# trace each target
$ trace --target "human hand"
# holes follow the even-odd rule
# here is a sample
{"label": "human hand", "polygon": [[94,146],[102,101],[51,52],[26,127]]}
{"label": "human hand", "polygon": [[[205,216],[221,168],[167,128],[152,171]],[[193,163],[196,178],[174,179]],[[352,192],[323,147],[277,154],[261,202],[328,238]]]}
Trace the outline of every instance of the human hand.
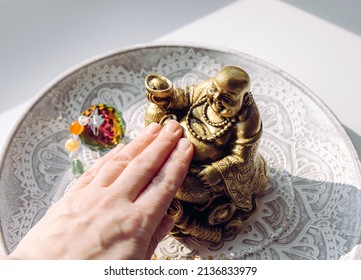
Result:
{"label": "human hand", "polygon": [[185,138],[181,138],[182,134],[181,126],[177,122],[170,120],[164,128],[154,123],[150,124],[142,134],[126,146],[121,145],[112,150],[82,175],[63,197],[52,206],[45,215],[26,235],[9,257],[17,259],[141,259],[150,258],[157,245],[174,224],[170,217],[165,214],[175,194],[185,177],[193,154],[193,148]]}

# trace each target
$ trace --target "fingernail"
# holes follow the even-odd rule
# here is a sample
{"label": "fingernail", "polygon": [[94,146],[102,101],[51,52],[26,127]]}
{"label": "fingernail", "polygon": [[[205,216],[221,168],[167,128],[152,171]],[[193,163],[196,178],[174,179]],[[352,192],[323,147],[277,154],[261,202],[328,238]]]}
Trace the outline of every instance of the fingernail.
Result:
{"label": "fingernail", "polygon": [[145,132],[147,134],[152,135],[157,133],[157,131],[158,133],[161,127],[159,124],[155,123],[151,123],[146,127]]}
{"label": "fingernail", "polygon": [[185,138],[182,138],[178,141],[177,148],[180,151],[187,151],[191,144],[190,145],[190,141]]}
{"label": "fingernail", "polygon": [[166,125],[165,128],[166,131],[170,133],[172,133],[176,132],[179,128],[179,123],[173,120],[169,120]]}

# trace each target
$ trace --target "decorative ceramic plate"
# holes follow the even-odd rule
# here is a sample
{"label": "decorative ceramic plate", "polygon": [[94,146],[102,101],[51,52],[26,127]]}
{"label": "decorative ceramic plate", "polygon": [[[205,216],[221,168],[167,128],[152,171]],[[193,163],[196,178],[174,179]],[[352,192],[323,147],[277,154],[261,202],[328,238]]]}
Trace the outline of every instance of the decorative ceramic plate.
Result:
{"label": "decorative ceramic plate", "polygon": [[[217,247],[202,247],[197,242],[184,244],[168,236],[159,245],[156,251],[156,257],[162,259],[214,258],[235,259],[337,259],[361,242],[361,168],[357,155],[347,135],[336,118],[316,96],[296,80],[275,67],[248,55],[228,50],[189,45],[148,45],[112,53],[86,63],[60,78],[37,98],[31,107],[21,119],[9,140],[1,162],[0,179],[0,221],[4,249],[10,253],[26,233],[44,214],[50,205],[61,196],[74,179],[70,171],[71,161],[63,147],[68,135],[68,124],[92,104],[103,103],[113,106],[122,111],[127,125],[126,138],[130,142],[143,127],[143,119],[146,105],[144,79],[149,72],[165,75],[179,87],[195,84],[214,75],[225,65],[239,65],[251,75],[254,98],[260,110],[263,121],[264,132],[260,147],[260,151],[270,164],[270,182],[265,193],[260,199],[260,206],[255,213],[245,224],[241,233],[233,240],[227,241]],[[88,165],[101,155],[85,150],[83,156]]]}

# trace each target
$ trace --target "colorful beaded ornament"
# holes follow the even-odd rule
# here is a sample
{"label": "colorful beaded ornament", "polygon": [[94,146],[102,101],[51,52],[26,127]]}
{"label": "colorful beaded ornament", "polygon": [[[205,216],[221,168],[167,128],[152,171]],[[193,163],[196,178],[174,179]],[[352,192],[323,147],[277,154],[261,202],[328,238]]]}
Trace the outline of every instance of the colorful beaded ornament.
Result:
{"label": "colorful beaded ornament", "polygon": [[125,132],[125,123],[120,112],[115,109],[114,107],[103,104],[98,104],[91,106],[82,113],[80,117],[69,125],[70,137],[65,143],[65,149],[69,152],[69,156],[73,159],[72,166],[72,171],[74,175],[81,175],[84,171],[84,166],[80,158],[81,144],[95,151],[106,151],[111,149],[118,145],[123,139]]}

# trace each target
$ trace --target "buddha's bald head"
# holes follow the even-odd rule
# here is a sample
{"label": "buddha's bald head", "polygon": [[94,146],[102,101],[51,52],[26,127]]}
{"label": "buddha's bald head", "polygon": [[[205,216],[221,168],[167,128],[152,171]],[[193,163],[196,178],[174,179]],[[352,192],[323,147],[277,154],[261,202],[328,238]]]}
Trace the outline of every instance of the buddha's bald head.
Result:
{"label": "buddha's bald head", "polygon": [[238,67],[232,66],[228,66],[219,71],[213,79],[212,84],[207,94],[207,101],[215,113],[216,112],[219,116],[226,117],[233,117],[237,115],[240,110],[242,106],[244,97],[246,93],[250,91],[250,79],[248,75],[245,71]]}
{"label": "buddha's bald head", "polygon": [[235,93],[241,93],[245,91],[249,91],[250,89],[250,79],[248,74],[242,69],[238,67],[234,66],[228,66],[224,68],[219,72],[218,72],[214,78],[214,83],[220,88],[224,91]]}

